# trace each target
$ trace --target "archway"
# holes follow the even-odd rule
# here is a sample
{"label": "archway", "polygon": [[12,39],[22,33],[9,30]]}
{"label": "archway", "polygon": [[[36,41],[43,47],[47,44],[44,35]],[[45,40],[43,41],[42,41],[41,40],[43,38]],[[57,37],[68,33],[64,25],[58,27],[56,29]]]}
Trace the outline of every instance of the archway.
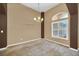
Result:
{"label": "archway", "polygon": [[7,4],[5,3],[0,3],[0,48],[3,48],[7,46]]}
{"label": "archway", "polygon": [[69,11],[70,17],[70,47],[76,49],[78,48],[78,4],[76,3],[71,4],[73,3],[68,3],[66,4]]}

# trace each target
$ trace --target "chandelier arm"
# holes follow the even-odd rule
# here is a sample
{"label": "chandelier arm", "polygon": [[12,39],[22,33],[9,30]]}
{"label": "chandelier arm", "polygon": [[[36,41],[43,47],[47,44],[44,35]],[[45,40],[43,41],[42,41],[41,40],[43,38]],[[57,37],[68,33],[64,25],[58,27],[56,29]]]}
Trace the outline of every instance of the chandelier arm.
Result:
{"label": "chandelier arm", "polygon": [[40,5],[39,0],[38,1],[38,9],[40,12]]}

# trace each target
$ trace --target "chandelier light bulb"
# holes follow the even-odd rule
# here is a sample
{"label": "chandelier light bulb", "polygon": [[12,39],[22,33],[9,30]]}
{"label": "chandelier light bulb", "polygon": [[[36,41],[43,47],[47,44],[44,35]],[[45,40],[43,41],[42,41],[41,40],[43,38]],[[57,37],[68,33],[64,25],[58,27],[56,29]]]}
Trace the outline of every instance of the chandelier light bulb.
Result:
{"label": "chandelier light bulb", "polygon": [[38,17],[39,21],[41,18],[42,17]]}
{"label": "chandelier light bulb", "polygon": [[33,19],[36,21],[36,18]]}

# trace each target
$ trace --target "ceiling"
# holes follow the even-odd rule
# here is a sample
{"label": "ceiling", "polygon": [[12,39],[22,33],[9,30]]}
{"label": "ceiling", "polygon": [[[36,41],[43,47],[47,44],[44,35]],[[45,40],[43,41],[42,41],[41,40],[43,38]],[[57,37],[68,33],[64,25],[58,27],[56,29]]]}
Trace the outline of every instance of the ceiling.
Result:
{"label": "ceiling", "polygon": [[50,9],[53,8],[59,4],[60,3],[39,3],[39,9],[38,7],[38,3],[22,3],[22,4],[35,10],[39,12],[45,12]]}

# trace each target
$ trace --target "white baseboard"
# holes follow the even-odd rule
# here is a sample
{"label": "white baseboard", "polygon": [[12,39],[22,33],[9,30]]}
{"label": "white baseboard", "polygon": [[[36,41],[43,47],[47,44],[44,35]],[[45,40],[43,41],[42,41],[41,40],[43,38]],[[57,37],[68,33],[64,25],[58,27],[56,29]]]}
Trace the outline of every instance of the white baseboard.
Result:
{"label": "white baseboard", "polygon": [[74,51],[78,51],[79,49],[79,48],[77,49],[75,49],[68,46],[70,45],[66,45],[62,43],[60,43],[52,40],[46,39],[49,41],[54,42],[58,44],[63,45],[69,47],[69,49],[73,50]]}
{"label": "white baseboard", "polygon": [[73,50],[74,51],[78,51],[79,49],[79,48],[77,49],[75,49],[68,46],[70,45],[66,45],[62,43],[61,43],[51,40],[47,39],[48,41],[55,42],[55,43],[63,45],[69,47],[69,49]]}
{"label": "white baseboard", "polygon": [[42,38],[38,38],[36,39],[31,40],[18,43],[9,45],[3,48],[0,48],[0,51],[7,49],[9,47],[19,45],[26,43],[28,43],[39,40],[40,39]]}
{"label": "white baseboard", "polygon": [[42,38],[39,38],[31,40],[18,43],[9,45],[7,47],[15,46],[18,45],[26,43],[28,43],[39,40],[40,39]]}
{"label": "white baseboard", "polygon": [[45,39],[51,42],[55,42],[56,43],[64,46],[69,47],[69,45],[64,44],[53,40]]}
{"label": "white baseboard", "polygon": [[69,48],[70,49],[77,52],[78,50],[79,49]]}
{"label": "white baseboard", "polygon": [[4,48],[0,48],[0,51],[6,50],[8,48],[6,47]]}

